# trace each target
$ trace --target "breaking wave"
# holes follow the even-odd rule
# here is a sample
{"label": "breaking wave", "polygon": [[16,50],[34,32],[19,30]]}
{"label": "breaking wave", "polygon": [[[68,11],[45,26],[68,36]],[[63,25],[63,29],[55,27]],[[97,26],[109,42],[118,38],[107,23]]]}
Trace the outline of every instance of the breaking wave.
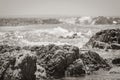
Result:
{"label": "breaking wave", "polygon": [[21,44],[21,46],[28,45],[40,45],[55,44],[61,45],[64,44],[69,44],[81,47],[87,42],[92,35],[92,34],[91,30],[90,30],[85,33],[80,32],[70,31],[61,27],[55,27],[57,28],[47,29],[32,30],[30,31],[16,31],[4,32],[0,32],[0,44],[18,45],[20,46]]}

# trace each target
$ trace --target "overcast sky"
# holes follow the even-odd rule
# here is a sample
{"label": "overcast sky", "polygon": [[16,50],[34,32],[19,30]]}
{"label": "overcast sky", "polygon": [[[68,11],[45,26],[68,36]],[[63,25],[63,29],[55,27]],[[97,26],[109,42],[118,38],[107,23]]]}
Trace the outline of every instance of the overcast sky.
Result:
{"label": "overcast sky", "polygon": [[46,15],[51,16],[49,15],[54,16],[58,16],[56,15],[61,16],[120,16],[120,0],[0,0],[0,16],[43,16],[41,15],[48,16]]}

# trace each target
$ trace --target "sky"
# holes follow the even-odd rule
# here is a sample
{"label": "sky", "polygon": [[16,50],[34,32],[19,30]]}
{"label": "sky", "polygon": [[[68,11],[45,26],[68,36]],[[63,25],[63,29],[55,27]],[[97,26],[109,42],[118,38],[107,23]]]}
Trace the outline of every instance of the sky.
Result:
{"label": "sky", "polygon": [[17,16],[15,17],[20,16],[120,16],[120,0],[0,0],[0,17],[8,16],[10,17]]}

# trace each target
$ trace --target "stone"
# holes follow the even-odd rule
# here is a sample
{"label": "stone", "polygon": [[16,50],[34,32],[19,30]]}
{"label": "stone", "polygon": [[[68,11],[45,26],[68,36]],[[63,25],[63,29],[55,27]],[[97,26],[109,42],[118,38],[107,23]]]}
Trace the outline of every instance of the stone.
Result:
{"label": "stone", "polygon": [[[85,64],[86,73],[89,72],[91,73],[91,72],[99,70],[101,68],[110,68],[109,64],[101,57],[99,56],[100,55],[95,52],[88,50],[89,51],[85,51],[81,52],[80,57],[83,61],[84,66]],[[88,73],[88,74],[89,74],[90,73]]]}
{"label": "stone", "polygon": [[30,52],[31,51],[26,51],[24,50],[22,51],[17,51],[13,53],[7,54],[9,53],[5,54],[9,56],[9,57],[8,59],[3,61],[3,65],[1,67],[0,71],[1,77],[0,75],[0,80],[36,80],[35,72],[36,70],[36,57],[34,56],[35,55]]}
{"label": "stone", "polygon": [[65,74],[66,77],[76,76],[80,76],[86,74],[84,67],[83,61],[79,58],[80,59],[78,59],[72,63],[72,64],[67,67]]}
{"label": "stone", "polygon": [[35,49],[35,47],[30,49],[32,49],[32,51],[36,51],[37,59],[38,59],[37,62],[38,64],[44,68],[45,68],[47,76],[48,77],[52,77],[56,78],[63,77],[65,75],[65,71],[68,66],[74,62],[72,61],[75,61],[78,57],[79,59],[79,48],[74,46],[68,45],[62,45],[56,46],[58,45],[49,44],[51,45],[42,46],[38,46],[37,48],[37,45]]}
{"label": "stone", "polygon": [[115,58],[112,60],[112,64],[119,66],[120,64],[120,58]]}
{"label": "stone", "polygon": [[105,29],[107,30],[102,30],[98,32],[90,38],[90,39],[86,44],[85,46],[88,47],[92,46],[93,48],[97,47],[98,48],[103,49],[107,47],[109,49],[120,49],[120,29]]}

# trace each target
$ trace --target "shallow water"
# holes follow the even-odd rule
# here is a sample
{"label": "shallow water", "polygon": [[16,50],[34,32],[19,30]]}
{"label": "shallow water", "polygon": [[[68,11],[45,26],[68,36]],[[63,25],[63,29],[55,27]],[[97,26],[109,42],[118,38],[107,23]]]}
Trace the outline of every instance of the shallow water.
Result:
{"label": "shallow water", "polygon": [[105,71],[101,70],[103,71],[95,72],[94,74],[82,76],[80,77],[67,77],[60,79],[56,79],[59,80],[120,80],[120,74],[109,74],[108,71]]}
{"label": "shallow water", "polygon": [[120,80],[120,75],[108,75],[110,76],[106,75],[108,76],[104,75],[100,76],[102,75],[95,75],[93,76],[78,77],[67,77],[59,80]]}

